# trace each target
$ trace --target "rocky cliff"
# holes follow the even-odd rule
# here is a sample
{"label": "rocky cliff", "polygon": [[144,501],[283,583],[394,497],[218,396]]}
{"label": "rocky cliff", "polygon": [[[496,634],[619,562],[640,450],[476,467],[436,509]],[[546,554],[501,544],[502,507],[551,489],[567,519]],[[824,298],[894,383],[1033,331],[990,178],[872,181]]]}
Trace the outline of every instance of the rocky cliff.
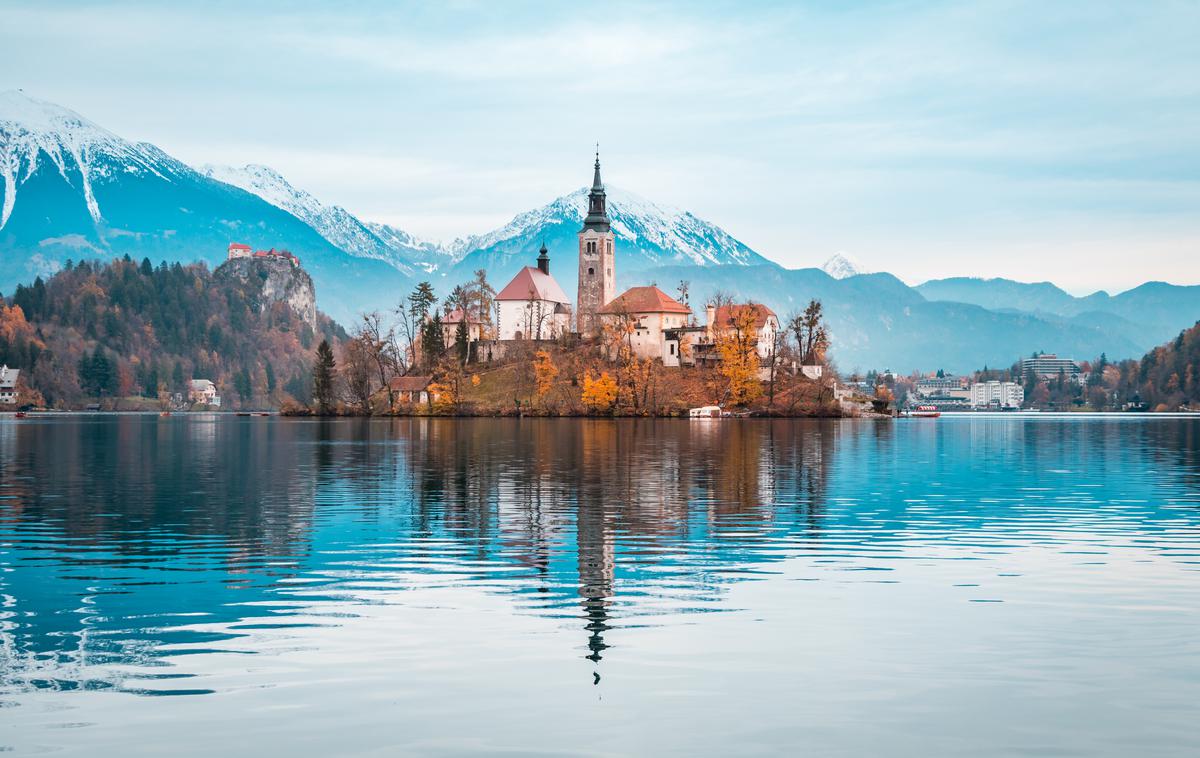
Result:
{"label": "rocky cliff", "polygon": [[283,302],[315,330],[317,326],[317,310],[313,281],[307,272],[283,258],[239,258],[226,261],[213,272],[217,277],[240,282],[246,287],[259,313],[269,309],[274,302]]}

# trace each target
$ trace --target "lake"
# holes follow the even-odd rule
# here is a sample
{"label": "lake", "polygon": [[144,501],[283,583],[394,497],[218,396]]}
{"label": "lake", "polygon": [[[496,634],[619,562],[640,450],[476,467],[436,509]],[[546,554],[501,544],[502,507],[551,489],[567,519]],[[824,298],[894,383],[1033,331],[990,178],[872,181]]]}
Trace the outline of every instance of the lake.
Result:
{"label": "lake", "polygon": [[1151,418],[953,418],[886,421],[474,419],[327,420],[201,416],[74,416],[0,420],[0,747],[20,754],[113,755],[454,755],[471,754],[1163,756],[1200,755],[1200,420]]}

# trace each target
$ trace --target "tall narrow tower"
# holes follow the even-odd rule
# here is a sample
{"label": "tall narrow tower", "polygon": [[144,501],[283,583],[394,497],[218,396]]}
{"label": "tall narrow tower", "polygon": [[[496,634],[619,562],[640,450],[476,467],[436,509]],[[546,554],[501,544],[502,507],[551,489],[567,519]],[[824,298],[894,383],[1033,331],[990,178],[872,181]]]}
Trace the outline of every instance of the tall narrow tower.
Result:
{"label": "tall narrow tower", "polygon": [[601,326],[597,313],[602,307],[615,298],[615,268],[614,239],[606,209],[606,197],[600,174],[600,164],[597,150],[594,168],[594,180],[588,196],[588,211],[583,227],[578,234],[579,242],[579,263],[577,301],[578,331],[585,336],[594,336],[600,334]]}

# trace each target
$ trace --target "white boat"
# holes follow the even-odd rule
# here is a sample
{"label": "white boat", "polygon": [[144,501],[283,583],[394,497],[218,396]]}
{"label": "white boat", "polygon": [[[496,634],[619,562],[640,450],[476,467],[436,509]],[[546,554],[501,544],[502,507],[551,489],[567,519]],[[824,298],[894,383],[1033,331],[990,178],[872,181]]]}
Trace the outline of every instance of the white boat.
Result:
{"label": "white boat", "polygon": [[937,406],[931,405],[920,405],[907,411],[906,416],[912,418],[936,418],[940,417],[941,413]]}
{"label": "white boat", "polygon": [[714,405],[709,405],[690,409],[689,414],[689,418],[720,418],[722,415],[721,407]]}

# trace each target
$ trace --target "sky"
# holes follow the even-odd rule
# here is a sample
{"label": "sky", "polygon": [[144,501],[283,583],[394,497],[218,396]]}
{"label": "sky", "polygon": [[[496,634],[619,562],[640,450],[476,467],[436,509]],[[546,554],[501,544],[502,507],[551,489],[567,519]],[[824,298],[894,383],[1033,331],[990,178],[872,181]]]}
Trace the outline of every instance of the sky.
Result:
{"label": "sky", "polygon": [[739,2],[683,3],[357,2],[51,3],[0,0],[4,45],[0,89],[22,88],[30,95],[69,107],[126,138],[149,141],[190,164],[267,164],[323,201],[440,241],[487,231],[590,182],[593,145],[599,141],[605,182],[711,220],[764,255],[789,267],[817,266],[837,252],[913,283],[954,275],[1053,281],[1074,294],[1125,289],[1147,280],[1200,284],[1200,2]]}

